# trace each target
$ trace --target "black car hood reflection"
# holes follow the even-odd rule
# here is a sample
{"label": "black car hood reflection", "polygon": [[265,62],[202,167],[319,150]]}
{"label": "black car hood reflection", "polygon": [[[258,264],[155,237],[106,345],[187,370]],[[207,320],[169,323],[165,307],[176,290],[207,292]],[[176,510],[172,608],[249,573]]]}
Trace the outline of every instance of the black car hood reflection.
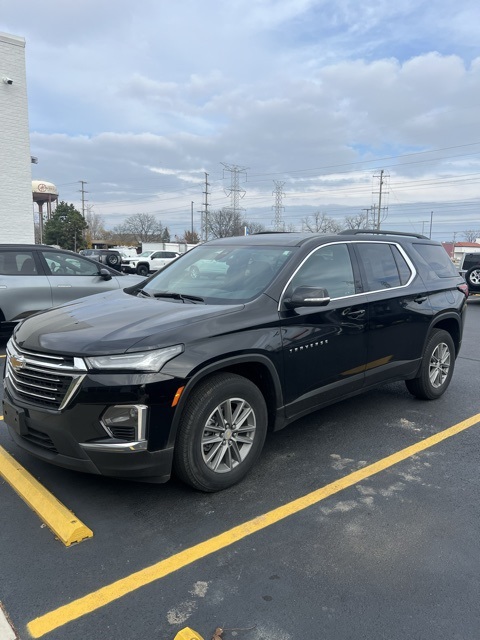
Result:
{"label": "black car hood reflection", "polygon": [[129,295],[123,291],[115,291],[92,296],[38,314],[24,321],[15,333],[15,340],[22,349],[69,355],[98,355],[163,347],[215,334],[218,319],[243,309],[243,305],[208,305],[183,303],[169,299],[149,298]]}

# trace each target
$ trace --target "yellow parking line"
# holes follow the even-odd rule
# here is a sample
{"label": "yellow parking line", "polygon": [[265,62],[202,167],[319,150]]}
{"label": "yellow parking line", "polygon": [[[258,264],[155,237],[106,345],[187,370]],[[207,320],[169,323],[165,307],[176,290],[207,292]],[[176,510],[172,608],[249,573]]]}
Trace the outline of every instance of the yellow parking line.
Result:
{"label": "yellow parking line", "polygon": [[480,413],[466,420],[411,446],[401,450],[368,466],[302,497],[255,518],[148,567],[110,584],[32,620],[27,626],[29,632],[34,638],[38,638],[60,627],[100,608],[138,589],[189,565],[211,554],[227,547],[244,538],[307,508],[392,466],[451,437],[480,422]]}
{"label": "yellow parking line", "polygon": [[4,448],[0,446],[0,474],[20,496],[37,514],[40,518],[67,547],[93,536],[93,532],[56,498],[13,458]]}

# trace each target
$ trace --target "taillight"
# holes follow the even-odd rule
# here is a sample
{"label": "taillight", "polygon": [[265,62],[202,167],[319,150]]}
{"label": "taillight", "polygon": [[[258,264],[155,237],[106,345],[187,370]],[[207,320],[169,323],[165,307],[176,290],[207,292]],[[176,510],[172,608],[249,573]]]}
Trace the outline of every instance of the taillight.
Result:
{"label": "taillight", "polygon": [[468,286],[466,283],[464,284],[457,285],[457,289],[460,291],[468,298],[469,294],[469,291]]}

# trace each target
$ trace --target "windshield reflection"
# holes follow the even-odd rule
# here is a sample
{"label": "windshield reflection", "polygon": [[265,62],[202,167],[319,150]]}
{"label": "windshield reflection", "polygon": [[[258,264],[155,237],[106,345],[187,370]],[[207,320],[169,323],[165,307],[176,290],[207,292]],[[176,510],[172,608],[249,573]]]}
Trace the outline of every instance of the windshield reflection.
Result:
{"label": "windshield reflection", "polygon": [[207,304],[223,304],[245,302],[261,294],[270,283],[293,252],[291,248],[279,247],[251,246],[251,245],[228,247],[202,245],[186,253],[159,272],[143,286],[143,291],[153,297],[159,293],[181,294],[185,296],[195,296],[201,298]]}

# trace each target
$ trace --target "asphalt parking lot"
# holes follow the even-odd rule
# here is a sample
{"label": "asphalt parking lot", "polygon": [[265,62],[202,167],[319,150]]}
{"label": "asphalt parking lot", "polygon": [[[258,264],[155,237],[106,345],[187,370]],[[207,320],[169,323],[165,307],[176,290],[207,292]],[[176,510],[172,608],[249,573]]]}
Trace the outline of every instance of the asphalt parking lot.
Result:
{"label": "asphalt parking lot", "polygon": [[[480,637],[480,508],[479,504],[480,404],[480,296],[470,297],[464,341],[450,388],[437,402],[422,402],[411,397],[400,382],[320,411],[269,437],[259,464],[243,483],[218,494],[200,494],[174,480],[162,485],[150,485],[89,476],[50,466],[27,455],[14,445],[0,421],[0,445],[93,531],[93,537],[66,548],[1,477],[0,600],[20,638],[70,639],[103,638],[172,640],[186,626],[209,640],[217,627],[223,628],[222,640],[385,639],[475,640]],[[5,343],[0,343],[0,354],[5,354]]]}

